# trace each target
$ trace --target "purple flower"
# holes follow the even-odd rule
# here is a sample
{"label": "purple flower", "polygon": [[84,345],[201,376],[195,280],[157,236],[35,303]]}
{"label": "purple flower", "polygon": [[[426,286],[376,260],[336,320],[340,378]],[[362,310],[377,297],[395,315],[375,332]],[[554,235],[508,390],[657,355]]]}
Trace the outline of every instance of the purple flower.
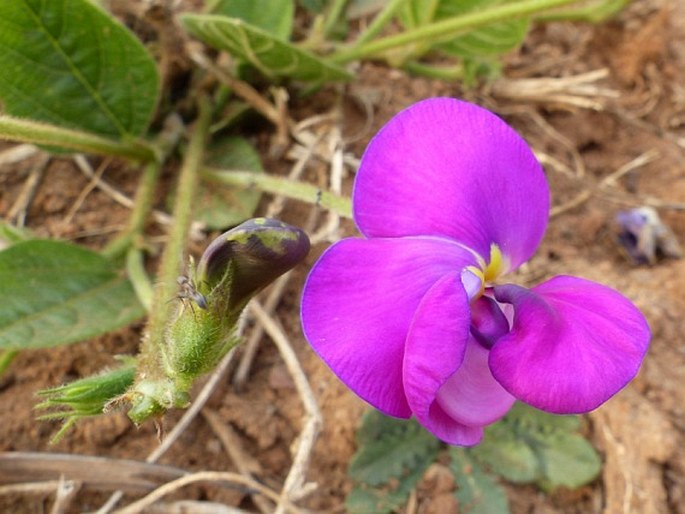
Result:
{"label": "purple flower", "polygon": [[343,239],[329,248],[314,265],[305,286],[302,301],[302,321],[305,337],[328,366],[359,396],[388,415],[405,418],[413,416],[437,437],[451,444],[472,445],[481,441],[484,427],[502,417],[517,399],[545,411],[562,414],[586,412],[596,408],[625,386],[637,373],[650,341],[649,327],[641,313],[621,294],[605,286],[571,276],[558,276],[530,289],[514,285],[499,285],[501,276],[516,269],[533,255],[546,229],[549,207],[549,189],[542,169],[524,140],[503,121],[483,108],[454,99],[436,98],[419,102],[395,116],[371,141],[363,157],[353,192],[354,217],[363,238]]}

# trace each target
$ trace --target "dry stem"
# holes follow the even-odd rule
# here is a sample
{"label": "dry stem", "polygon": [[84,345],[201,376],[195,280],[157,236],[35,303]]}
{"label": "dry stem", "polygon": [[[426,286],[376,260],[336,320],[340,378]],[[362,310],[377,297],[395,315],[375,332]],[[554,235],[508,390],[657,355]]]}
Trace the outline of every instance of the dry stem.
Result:
{"label": "dry stem", "polygon": [[321,426],[322,420],[319,408],[314,395],[304,373],[285,333],[278,322],[268,314],[258,302],[253,300],[249,307],[258,322],[262,324],[267,333],[276,345],[292,377],[305,409],[305,422],[297,443],[292,465],[284,483],[280,498],[277,505],[276,514],[282,514],[290,500],[296,501],[311,492],[312,488],[304,483],[305,476],[310,456]]}
{"label": "dry stem", "polygon": [[298,509],[288,502],[281,499],[278,494],[260,483],[254,480],[235,473],[223,472],[202,471],[189,475],[180,478],[163,485],[141,499],[116,512],[116,514],[136,514],[141,512],[165,496],[172,493],[181,488],[197,482],[226,482],[247,487],[256,491],[275,502],[281,502],[287,512],[298,514]]}

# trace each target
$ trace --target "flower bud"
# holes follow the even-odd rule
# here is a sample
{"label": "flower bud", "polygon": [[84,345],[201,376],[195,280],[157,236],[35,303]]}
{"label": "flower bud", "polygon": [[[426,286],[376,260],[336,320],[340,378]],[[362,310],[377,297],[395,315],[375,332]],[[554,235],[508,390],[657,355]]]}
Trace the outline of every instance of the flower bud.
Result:
{"label": "flower bud", "polygon": [[229,350],[239,342],[235,335],[235,325],[242,310],[251,298],[279,276],[292,268],[305,257],[309,249],[309,239],[302,230],[277,220],[260,218],[248,221],[221,235],[210,244],[200,259],[193,279],[183,277],[179,284],[183,289],[177,317],[168,328],[163,358],[166,376],[173,381],[176,391],[187,392],[196,378],[212,370]]}
{"label": "flower bud", "polygon": [[226,307],[231,310],[243,308],[252,296],[303,260],[310,248],[309,239],[301,229],[274,219],[258,218],[247,221],[226,232],[213,241],[205,251],[199,262],[195,281],[201,293],[211,293],[211,297],[222,296],[229,298]]}

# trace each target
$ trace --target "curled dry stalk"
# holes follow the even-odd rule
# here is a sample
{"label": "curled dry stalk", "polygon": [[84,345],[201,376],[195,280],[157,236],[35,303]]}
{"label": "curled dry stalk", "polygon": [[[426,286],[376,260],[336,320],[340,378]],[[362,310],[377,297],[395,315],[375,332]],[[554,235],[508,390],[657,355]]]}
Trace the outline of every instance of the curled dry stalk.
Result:
{"label": "curled dry stalk", "polygon": [[[246,477],[236,473],[224,472],[201,471],[190,475],[185,476],[165,484],[143,498],[133,503],[122,509],[116,511],[116,514],[137,514],[144,511],[150,506],[163,497],[176,491],[181,488],[194,483],[201,482],[225,482],[246,487],[255,491],[263,495],[276,503],[280,501],[278,494],[255,480]],[[282,502],[285,512],[296,514],[300,511],[289,502]]]}

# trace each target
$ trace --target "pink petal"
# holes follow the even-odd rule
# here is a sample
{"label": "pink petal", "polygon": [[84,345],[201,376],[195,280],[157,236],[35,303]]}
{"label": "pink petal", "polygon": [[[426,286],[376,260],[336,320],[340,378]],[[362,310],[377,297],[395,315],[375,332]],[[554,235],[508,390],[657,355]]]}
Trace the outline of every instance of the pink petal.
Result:
{"label": "pink petal", "polygon": [[490,353],[490,366],[495,377],[506,389],[520,400],[545,411],[562,414],[587,412],[599,406],[625,386],[637,373],[649,344],[650,332],[645,318],[630,301],[611,288],[576,277],[558,276],[530,290],[512,285],[495,287],[496,300],[514,305],[514,314],[512,331],[497,341]]}
{"label": "pink petal", "polygon": [[506,414],[516,399],[504,389],[493,376],[489,368],[488,361],[489,351],[478,343],[474,338],[469,338],[464,362],[457,372],[448,379],[438,392],[436,400],[445,412],[456,421],[467,426],[484,426],[494,422]]}
{"label": "pink petal", "polygon": [[545,231],[549,208],[549,191],[542,169],[525,141],[501,119],[481,107],[449,98],[434,98],[417,103],[392,118],[371,141],[363,157],[355,183],[353,196],[354,216],[360,231],[368,237],[435,235],[451,238],[472,248],[487,259],[492,242],[498,244],[513,268],[525,261],[533,254]]}
{"label": "pink petal", "polygon": [[[409,405],[418,421],[439,438],[448,443],[466,446],[476,444],[482,439],[484,425],[498,418],[506,412],[513,402],[513,398],[493,379],[487,365],[487,351],[469,336],[470,317],[468,296],[462,284],[458,273],[451,273],[441,278],[425,295],[418,306],[410,327],[407,339],[404,360],[404,386]],[[448,399],[442,401],[441,394]]]}
{"label": "pink petal", "polygon": [[312,270],[305,285],[301,309],[303,332],[313,348],[335,373],[357,394],[380,410],[390,415],[407,418],[412,414],[406,399],[402,376],[402,364],[409,325],[422,297],[440,278],[449,273],[458,272],[466,266],[474,264],[473,256],[453,242],[438,238],[399,238],[395,239],[346,239],[330,247],[321,257]]}
{"label": "pink petal", "polygon": [[433,402],[430,407],[429,416],[422,422],[423,426],[439,439],[448,444],[460,446],[473,446],[478,444],[482,441],[484,433],[484,427],[475,427],[463,425],[457,422],[444,411],[438,402]]}

